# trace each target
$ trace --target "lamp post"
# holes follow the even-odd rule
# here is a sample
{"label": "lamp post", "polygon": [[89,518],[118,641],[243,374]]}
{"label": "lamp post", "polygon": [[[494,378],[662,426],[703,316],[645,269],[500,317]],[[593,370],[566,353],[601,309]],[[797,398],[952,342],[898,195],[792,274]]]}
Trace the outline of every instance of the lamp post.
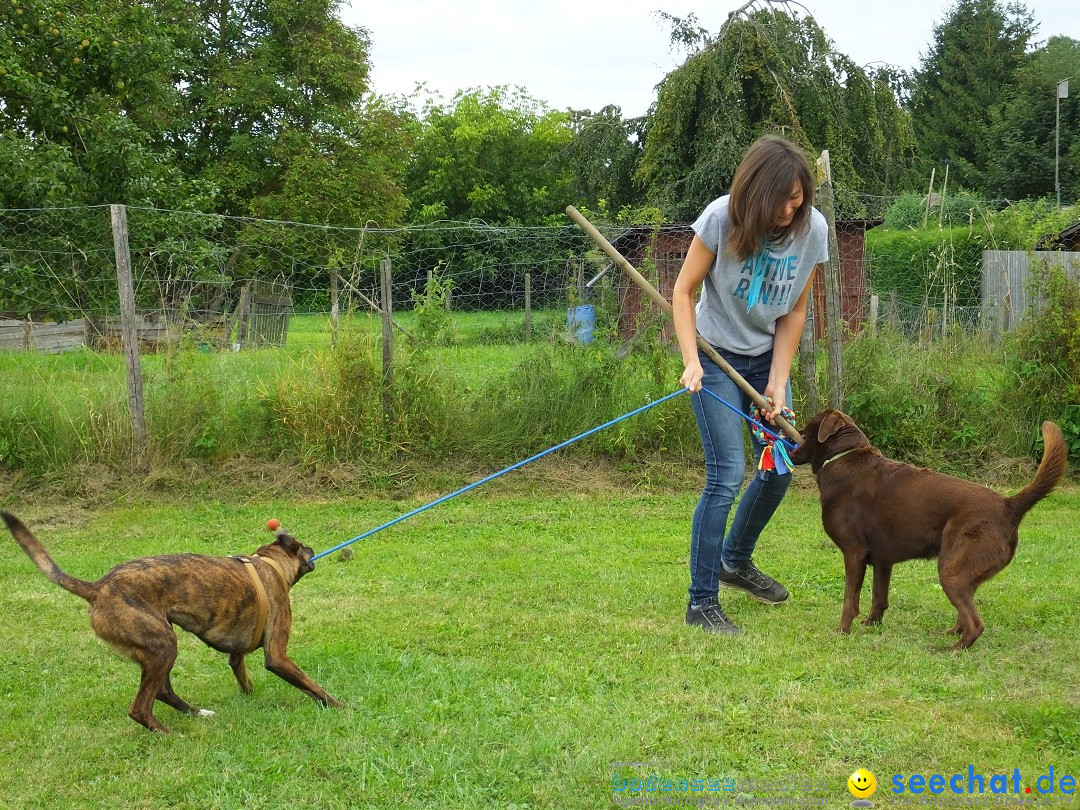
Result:
{"label": "lamp post", "polygon": [[1059,166],[1060,119],[1060,100],[1069,97],[1069,78],[1059,82],[1057,86],[1056,99],[1055,149],[1055,187],[1057,199],[1057,205],[1060,210],[1061,207],[1061,200]]}

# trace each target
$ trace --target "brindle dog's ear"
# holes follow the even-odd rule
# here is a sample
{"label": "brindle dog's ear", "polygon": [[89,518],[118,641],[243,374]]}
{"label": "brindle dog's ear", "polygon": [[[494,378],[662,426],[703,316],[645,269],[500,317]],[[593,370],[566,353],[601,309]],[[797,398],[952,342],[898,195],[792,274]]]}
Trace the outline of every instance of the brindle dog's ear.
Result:
{"label": "brindle dog's ear", "polygon": [[279,529],[276,535],[276,542],[287,552],[293,555],[296,555],[300,545],[296,539],[283,529]]}
{"label": "brindle dog's ear", "polygon": [[834,410],[829,410],[822,420],[818,428],[817,439],[819,443],[823,443],[831,437],[842,428],[851,423],[851,419],[841,412]]}

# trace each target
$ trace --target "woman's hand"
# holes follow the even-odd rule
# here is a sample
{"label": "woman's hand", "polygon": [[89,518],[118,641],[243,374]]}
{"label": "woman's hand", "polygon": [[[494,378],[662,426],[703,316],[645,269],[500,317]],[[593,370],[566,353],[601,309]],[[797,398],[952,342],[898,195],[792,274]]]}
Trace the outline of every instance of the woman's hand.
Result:
{"label": "woman's hand", "polygon": [[775,385],[770,381],[764,391],[764,395],[772,404],[767,409],[763,409],[763,413],[766,419],[771,423],[775,425],[775,420],[777,416],[781,416],[783,410],[786,405],[786,395],[787,381],[785,380],[783,384]]}
{"label": "woman's hand", "polygon": [[687,364],[680,379],[680,383],[692,393],[700,391],[702,387],[703,369],[699,361]]}

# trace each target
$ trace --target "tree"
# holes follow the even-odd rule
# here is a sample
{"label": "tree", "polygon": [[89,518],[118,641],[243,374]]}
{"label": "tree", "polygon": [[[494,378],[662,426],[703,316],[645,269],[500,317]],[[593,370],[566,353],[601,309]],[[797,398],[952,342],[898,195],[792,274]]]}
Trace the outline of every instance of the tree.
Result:
{"label": "tree", "polygon": [[164,141],[179,99],[173,80],[177,58],[170,29],[153,10],[142,4],[65,0],[13,0],[0,4],[0,179],[0,207],[37,207],[74,204],[137,203],[182,207],[205,204],[210,188],[184,176]]}
{"label": "tree", "polygon": [[[749,144],[766,131],[783,134],[812,152],[829,149],[835,183],[857,192],[882,195],[904,188],[913,143],[906,115],[900,108],[886,74],[869,74],[837,51],[813,19],[772,9],[772,1],[768,9],[752,10],[749,3],[731,16],[714,37],[677,20],[672,38],[684,44],[705,43],[663,81],[651,117],[637,179],[647,186],[649,198],[674,219],[692,219],[709,201],[728,189],[735,170]],[[846,215],[866,215],[864,211],[844,209]],[[853,197],[845,205],[858,205]]]}
{"label": "tree", "polygon": [[572,197],[575,205],[604,211],[615,217],[621,209],[636,207],[643,202],[643,192],[635,182],[634,177],[638,167],[645,138],[645,118],[622,119],[620,107],[610,105],[595,113],[587,110],[571,112],[572,140],[560,156],[572,178]]}
{"label": "tree", "polygon": [[369,219],[389,224],[399,220],[406,203],[399,187],[407,153],[408,133],[401,111],[381,100],[368,98],[369,38],[366,29],[346,27],[335,15],[335,0],[258,0],[243,4],[222,0],[188,0],[183,4],[190,22],[176,39],[183,55],[183,68],[175,78],[186,104],[186,119],[177,131],[174,142],[188,174],[212,181],[220,190],[219,213],[265,216],[311,223],[359,226]]}
{"label": "tree", "polygon": [[945,160],[950,164],[950,182],[980,192],[986,192],[992,155],[991,133],[1001,118],[1015,81],[1016,72],[1023,62],[1026,47],[1035,29],[1032,16],[1020,2],[1011,2],[1004,9],[997,0],[956,0],[945,20],[934,28],[934,43],[914,76],[910,108],[923,171],[928,175],[931,167]]}
{"label": "tree", "polygon": [[[1080,84],[1080,41],[1057,35],[1030,54],[1016,74],[1015,86],[990,137],[992,158],[988,172],[988,188],[991,194],[1015,200],[1055,196],[1055,137],[1057,110],[1056,90],[1060,81],[1070,77],[1079,77],[1071,84],[1074,88]],[[1063,204],[1080,199],[1080,107],[1072,98],[1060,102],[1060,178]]]}
{"label": "tree", "polygon": [[425,108],[406,180],[411,222],[421,223],[444,219],[461,220],[480,219],[490,224],[513,224],[534,225],[552,221],[570,201],[570,178],[559,157],[573,139],[568,113],[551,111],[523,91],[497,87],[485,91],[476,89],[456,93],[449,106],[431,100]]}

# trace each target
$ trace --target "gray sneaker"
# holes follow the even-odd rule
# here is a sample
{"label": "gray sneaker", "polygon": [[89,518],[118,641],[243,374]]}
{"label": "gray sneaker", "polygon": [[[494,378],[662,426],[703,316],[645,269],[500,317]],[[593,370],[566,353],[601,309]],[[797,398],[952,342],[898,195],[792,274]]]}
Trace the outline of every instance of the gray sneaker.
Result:
{"label": "gray sneaker", "polygon": [[757,600],[767,604],[779,604],[786,600],[789,594],[785,587],[755,567],[752,561],[748,561],[740,568],[734,572],[729,572],[721,566],[719,577],[719,585],[726,587],[741,590]]}
{"label": "gray sneaker", "polygon": [[690,604],[687,609],[685,618],[686,624],[690,626],[701,627],[704,631],[721,634],[738,634],[742,632],[728,618],[720,606],[717,598],[713,597],[697,605]]}

